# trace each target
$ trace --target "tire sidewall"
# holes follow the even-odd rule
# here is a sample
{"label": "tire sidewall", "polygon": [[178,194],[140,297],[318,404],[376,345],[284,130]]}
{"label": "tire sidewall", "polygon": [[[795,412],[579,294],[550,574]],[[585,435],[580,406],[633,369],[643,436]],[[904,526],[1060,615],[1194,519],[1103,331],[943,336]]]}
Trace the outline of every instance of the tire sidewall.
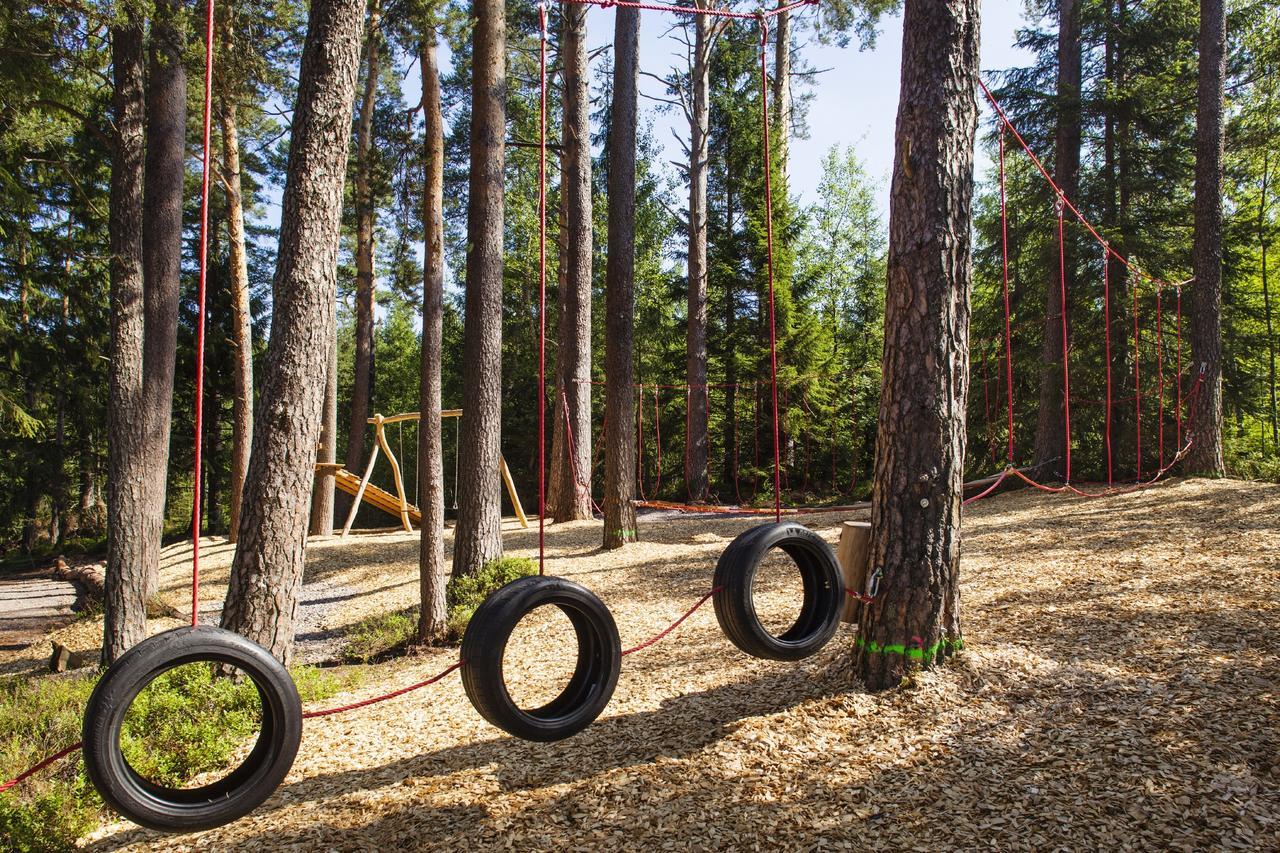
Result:
{"label": "tire sidewall", "polygon": [[[515,580],[491,594],[474,613],[465,632],[461,652],[463,660],[462,678],[465,690],[474,707],[488,722],[521,739],[544,742],[565,739],[588,727],[603,711],[614,693],[621,669],[621,644],[616,624],[609,610],[596,595],[577,583],[558,577],[536,576]],[[569,711],[547,719],[518,707],[506,688],[503,665],[506,648],[515,627],[528,614],[540,606],[559,606],[573,622],[578,646],[575,679],[583,665],[583,644],[595,649],[587,664],[585,695]],[[591,635],[584,640],[583,630]]]}
{"label": "tire sidewall", "polygon": [[[795,521],[761,524],[742,533],[726,548],[717,564],[714,585],[718,591],[712,598],[717,619],[728,638],[744,652],[763,659],[794,661],[808,657],[820,650],[837,632],[845,594],[842,574],[831,546],[815,532]],[[765,629],[756,611],[752,588],[758,569],[769,552],[775,548],[784,551],[796,565],[805,585],[805,603],[797,620],[810,623],[810,628],[803,636],[793,640],[784,640]]]}
{"label": "tire sidewall", "polygon": [[[166,832],[199,830],[223,825],[244,816],[268,798],[288,774],[300,745],[302,726],[301,701],[289,672],[267,650],[238,634],[211,626],[183,627],[153,636],[128,650],[105,672],[92,693],[86,708],[83,732],[85,771],[107,804],[137,824]],[[142,778],[126,764],[120,742],[125,716],[135,697],[161,674],[179,666],[199,661],[232,664],[255,683],[261,699],[263,730],[245,762],[220,780],[195,789],[164,789]]]}

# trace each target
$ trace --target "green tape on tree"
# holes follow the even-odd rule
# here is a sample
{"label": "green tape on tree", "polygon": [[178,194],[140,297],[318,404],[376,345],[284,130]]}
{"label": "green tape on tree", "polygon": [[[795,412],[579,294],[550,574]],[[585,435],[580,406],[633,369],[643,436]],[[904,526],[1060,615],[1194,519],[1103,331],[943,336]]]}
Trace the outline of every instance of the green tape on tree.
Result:
{"label": "green tape on tree", "polygon": [[859,637],[854,643],[857,647],[866,649],[873,654],[898,654],[913,660],[921,660],[934,657],[940,649],[947,649],[953,651],[963,648],[963,638],[950,639],[946,638],[940,640],[928,648],[923,648],[917,645],[909,646],[905,643],[896,643],[882,644]]}

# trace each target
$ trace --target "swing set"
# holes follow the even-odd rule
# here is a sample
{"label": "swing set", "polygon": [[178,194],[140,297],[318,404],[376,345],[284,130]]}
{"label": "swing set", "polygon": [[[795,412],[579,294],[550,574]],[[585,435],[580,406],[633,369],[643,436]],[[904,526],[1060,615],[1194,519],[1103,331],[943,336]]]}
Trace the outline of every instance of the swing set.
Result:
{"label": "swing set", "polygon": [[[377,414],[367,420],[374,428],[375,442],[362,476],[357,476],[340,464],[316,463],[316,473],[333,475],[335,488],[354,496],[340,535],[344,539],[349,535],[362,501],[387,514],[398,517],[404,532],[411,532],[414,524],[421,524],[421,513],[417,505],[417,477],[414,482],[415,498],[413,502],[409,501],[401,466],[403,457],[403,429],[409,424],[417,424],[422,416],[417,411],[389,416]],[[505,458],[499,454],[499,473],[521,528],[528,529],[529,524]],[[371,482],[380,453],[386,456],[392,472],[395,495]],[[400,455],[393,452],[386,436],[386,427],[399,426],[397,433],[400,440]],[[441,412],[442,421],[451,419],[458,425],[462,417],[463,409],[449,409]],[[454,490],[456,510],[457,475],[458,458],[455,452]]]}
{"label": "swing set", "polygon": [[[632,648],[622,649],[615,620],[600,598],[578,583],[545,574],[546,405],[538,406],[539,575],[518,580],[497,590],[477,608],[466,629],[458,661],[432,677],[385,694],[337,708],[304,712],[289,672],[262,647],[229,631],[199,624],[199,492],[193,517],[192,625],[153,636],[130,649],[103,674],[86,707],[82,742],[49,757],[0,788],[2,792],[82,746],[88,775],[107,803],[138,824],[165,831],[190,831],[223,825],[250,813],[275,791],[295,761],[304,720],[348,712],[398,697],[434,683],[459,669],[469,701],[486,720],[516,737],[543,742],[568,738],[592,723],[607,706],[619,678],[622,658],[645,649],[667,636],[710,600],[727,639],[746,653],[765,660],[796,661],[814,654],[834,636],[849,598],[868,606],[875,603],[881,575],[878,570],[865,577],[865,589],[847,588],[833,549],[817,534],[793,520],[783,520],[777,346],[774,289],[771,165],[766,51],[770,21],[779,14],[819,2],[804,0],[757,13],[624,0],[559,0],[563,3],[754,21],[759,30],[770,345],[769,402],[771,406],[773,520],[742,532],[720,555],[709,591],[664,631]],[[262,726],[256,743],[241,765],[223,778],[196,788],[168,788],[139,777],[124,758],[119,739],[125,714],[141,690],[167,670],[193,661],[237,666],[256,686],[262,698]],[[519,707],[509,694],[503,675],[503,656],[514,627],[535,608],[553,604],[568,616],[577,637],[577,661],[566,688],[550,702],[533,710]],[[802,612],[788,629],[776,636],[763,625],[753,603],[752,583],[763,560],[774,548],[790,556],[799,571],[804,587]],[[539,400],[546,401],[547,6],[540,2],[539,281]],[[196,431],[201,429],[214,0],[207,0],[199,309],[196,336]],[[388,506],[407,528],[410,518],[397,462],[383,435],[384,426],[416,415],[373,418],[378,441],[356,493],[371,503],[369,478],[380,448],[392,461],[398,495],[386,494]],[[1013,466],[1012,367],[1006,362],[1010,400],[1009,453],[1006,466],[984,491],[966,500],[966,504],[991,494],[1010,476],[1051,491],[1086,494],[1069,483],[1060,488],[1037,483]],[[1006,275],[1004,348],[1011,354]],[[202,465],[198,439],[193,463],[197,483]],[[904,647],[903,655],[923,658],[927,650]],[[1013,127],[988,91],[1005,128]],[[1066,207],[1093,230],[1059,190]],[[1107,251],[1127,265],[1129,261],[1107,246]]]}

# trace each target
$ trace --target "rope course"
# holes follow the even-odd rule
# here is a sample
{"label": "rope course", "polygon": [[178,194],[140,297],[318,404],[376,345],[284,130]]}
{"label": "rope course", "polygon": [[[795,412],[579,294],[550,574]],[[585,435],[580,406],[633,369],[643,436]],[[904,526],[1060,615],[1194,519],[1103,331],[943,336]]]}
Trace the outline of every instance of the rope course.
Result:
{"label": "rope course", "polygon": [[[1063,193],[984,84],[979,85],[999,118],[999,182],[1002,250],[1003,339],[1002,343],[1007,416],[1006,464],[987,487],[963,502],[968,505],[993,493],[1013,477],[1044,492],[1100,497],[1146,487],[1160,478],[1185,455],[1192,442],[1189,434],[1184,445],[1181,408],[1194,400],[1203,377],[1203,370],[1186,395],[1183,390],[1181,287],[1189,282],[1165,283],[1140,268],[1113,248]],[[548,727],[540,730],[509,728],[500,721],[506,712],[491,703],[506,694],[503,684],[485,691],[485,702],[476,699],[479,640],[494,634],[491,612],[510,622],[542,603],[564,604],[578,595],[576,603],[570,602],[585,619],[603,608],[596,598],[570,581],[545,576],[546,448],[547,131],[548,131],[547,47],[549,46],[547,3],[540,2],[538,464],[539,535],[538,536],[539,578],[522,578],[491,595],[469,623],[459,659],[435,675],[393,691],[328,709],[302,712],[294,689],[290,706],[288,696],[268,695],[268,682],[279,673],[253,676],[264,696],[264,706],[277,699],[291,726],[294,715],[299,721],[339,715],[403,696],[438,682],[461,669],[464,685],[473,703],[488,720],[524,738],[552,741],[578,730],[595,719],[607,701],[617,677],[617,660],[646,649],[672,634],[708,601],[713,601],[721,629],[741,649],[763,659],[796,660],[816,651],[836,633],[840,611],[848,597],[869,605],[876,601],[880,571],[869,578],[868,590],[847,589],[830,546],[816,534],[793,521],[783,521],[784,512],[789,517],[805,512],[837,512],[842,507],[784,508],[775,302],[774,254],[767,56],[769,21],[781,13],[818,4],[818,0],[800,0],[767,11],[750,12],[625,0],[560,0],[564,3],[609,9],[611,6],[687,16],[706,16],[756,22],[760,32],[760,93],[765,177],[766,258],[769,290],[768,322],[770,347],[769,401],[771,405],[773,503],[770,509],[704,506],[696,508],[706,512],[759,513],[773,516],[773,523],[753,527],[738,536],[721,555],[711,589],[663,631],[625,650],[617,642],[616,627],[605,608],[601,620],[590,627],[591,636],[566,608],[579,635],[579,669],[561,698],[570,695],[589,651],[598,658],[590,680],[593,684],[602,670],[609,682],[601,700],[600,689],[592,694],[590,713],[579,708],[572,723],[575,729]],[[1015,465],[1014,383],[1012,366],[1012,312],[1010,306],[1010,284],[1008,202],[1006,185],[1006,136],[1013,136],[1054,191],[1059,256],[1059,293],[1064,305],[1061,318],[1066,445],[1064,482],[1060,487],[1039,482]],[[1107,489],[1090,493],[1072,485],[1069,331],[1066,307],[1068,295],[1065,243],[1068,211],[1104,249],[1103,291],[1106,306],[1106,424]],[[1113,483],[1113,453],[1111,444],[1113,378],[1111,374],[1110,274],[1107,271],[1113,259],[1127,270],[1133,280],[1135,391],[1133,391],[1138,444],[1137,483],[1118,489]],[[245,655],[261,654],[263,668],[275,662],[265,650],[228,632],[199,624],[200,490],[196,490],[192,524],[192,625],[158,635],[135,646],[103,676],[90,702],[100,701],[118,669],[138,669],[147,655],[173,666],[166,643],[187,655],[180,660],[246,661],[246,668],[252,667],[250,659],[231,656],[231,652],[209,651],[211,643],[238,647]],[[195,403],[196,440],[193,467],[195,483],[202,473],[201,438],[204,376],[205,289],[206,290],[214,33],[214,0],[206,0],[205,97],[202,154],[200,272],[198,281],[198,320],[196,329]],[[793,627],[780,637],[773,636],[760,623],[751,604],[751,581],[762,558],[771,549],[780,549],[793,558],[805,584],[805,608]],[[1151,480],[1142,481],[1141,434],[1142,385],[1139,358],[1138,283],[1145,281],[1156,290],[1156,368],[1161,422],[1157,432],[1159,468]],[[1179,448],[1167,463],[1163,444],[1165,379],[1163,374],[1163,289],[1174,288],[1177,310],[1176,435]],[[256,782],[256,789],[243,793],[238,787],[226,799],[232,805],[182,821],[177,819],[167,828],[219,825],[248,812],[274,791],[275,785]],[[654,423],[657,438],[655,499],[662,485],[661,389],[682,389],[688,400],[690,386],[639,382],[638,483],[643,498],[646,490],[643,460],[644,397],[647,387],[653,387]],[[84,746],[87,765],[95,752],[94,739],[103,735],[86,720],[84,740],[53,754],[0,786],[0,792],[8,790]],[[560,397],[565,411],[566,446],[578,488],[585,488],[589,496],[592,471],[577,470],[572,424],[563,390]],[[758,470],[761,396],[753,393],[756,446],[753,455]],[[691,509],[688,505],[643,499],[640,503],[654,508]],[[705,386],[711,388],[759,390],[756,382]],[[131,676],[137,683],[164,671],[144,668]],[[990,413],[996,405],[984,379],[985,410]],[[560,698],[536,712],[525,712],[523,726],[531,717],[560,703]],[[123,808],[125,814],[147,824],[147,818]],[[247,767],[262,746],[261,740],[245,763]],[[483,648],[484,656],[493,657],[492,643]],[[121,717],[132,696],[116,709]],[[913,647],[910,654],[923,655],[930,651]],[[599,643],[612,630],[611,643]],[[227,778],[242,777],[243,767]],[[856,397],[851,407],[856,420]]]}

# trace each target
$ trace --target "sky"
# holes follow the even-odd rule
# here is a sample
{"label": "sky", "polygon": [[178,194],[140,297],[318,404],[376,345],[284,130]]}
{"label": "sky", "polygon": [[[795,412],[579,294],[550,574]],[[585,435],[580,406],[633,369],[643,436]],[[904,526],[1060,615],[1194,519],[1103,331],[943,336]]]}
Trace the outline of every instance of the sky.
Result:
{"label": "sky", "polygon": [[[900,13],[881,20],[874,48],[867,50],[810,44],[801,47],[806,62],[816,69],[829,69],[815,78],[807,113],[807,138],[792,141],[789,177],[792,192],[811,202],[821,178],[821,158],[834,145],[853,146],[871,177],[878,182],[876,198],[887,221],[889,186],[894,154],[893,135],[898,99],[902,30]],[[1015,47],[1015,31],[1026,24],[1021,0],[986,0],[982,6],[980,68],[998,70],[1031,63],[1030,54]],[[682,44],[666,34],[672,16],[644,11],[641,16],[640,71],[661,75],[682,60]],[[687,138],[687,123],[683,116],[670,113],[654,116],[656,139],[665,146],[667,159],[678,160],[684,156],[671,131]],[[593,48],[607,44],[612,38],[614,10],[592,9],[589,21],[589,42]],[[658,98],[664,94],[661,83],[642,75],[641,92]],[[979,152],[979,178],[991,166]],[[653,115],[653,102],[643,98],[641,108]],[[739,26],[755,26],[749,21]]]}
{"label": "sky", "polygon": [[[884,221],[888,219],[889,178],[894,158],[893,136],[898,99],[902,28],[900,13],[882,18],[873,49],[861,50],[855,44],[845,49],[813,43],[800,46],[807,64],[825,71],[814,78],[806,115],[807,137],[792,140],[789,172],[790,190],[803,202],[814,201],[821,176],[821,159],[831,147],[852,145],[876,187],[875,197]],[[980,67],[985,71],[1030,64],[1032,56],[1014,46],[1016,30],[1026,24],[1022,0],[986,0],[982,6]],[[663,76],[681,60],[681,43],[668,33],[673,16],[664,13],[642,12],[640,48],[641,92],[658,98],[665,94],[662,85],[642,72]],[[688,138],[687,120],[673,111],[660,112],[652,100],[641,98],[641,112],[653,121],[655,138],[664,147],[665,160],[683,160],[685,156],[676,137]],[[615,11],[611,9],[591,8],[588,21],[590,49],[605,46],[612,41]],[[417,66],[408,69],[403,85],[405,99],[413,104],[420,96]],[[276,228],[280,218],[280,188],[273,188],[265,211],[268,227]],[[977,177],[981,181],[992,165],[978,146]],[[440,62],[447,72],[449,58],[445,50]],[[735,25],[755,26],[745,21]]]}

